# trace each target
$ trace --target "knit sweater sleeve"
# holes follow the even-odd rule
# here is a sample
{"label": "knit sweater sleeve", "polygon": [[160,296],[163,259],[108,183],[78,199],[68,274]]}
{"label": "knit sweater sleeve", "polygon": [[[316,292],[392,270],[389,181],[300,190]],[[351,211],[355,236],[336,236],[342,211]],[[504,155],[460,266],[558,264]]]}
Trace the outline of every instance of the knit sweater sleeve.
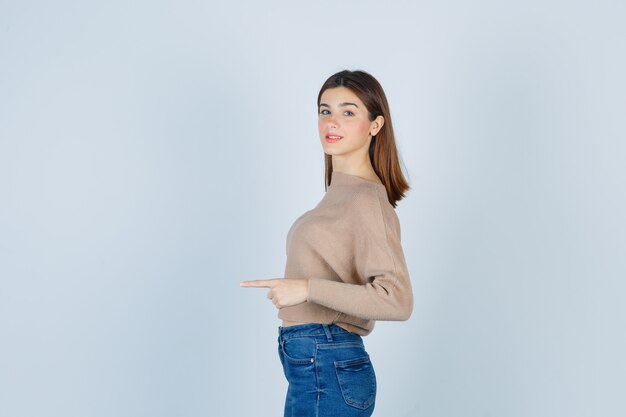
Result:
{"label": "knit sweater sleeve", "polygon": [[401,243],[400,224],[393,206],[384,207],[378,195],[367,189],[355,194],[349,209],[349,217],[346,217],[353,234],[351,253],[345,254],[354,258],[356,277],[348,277],[341,282],[314,277],[309,278],[309,294],[307,300],[355,317],[370,320],[407,320],[413,312],[413,298],[410,280]]}

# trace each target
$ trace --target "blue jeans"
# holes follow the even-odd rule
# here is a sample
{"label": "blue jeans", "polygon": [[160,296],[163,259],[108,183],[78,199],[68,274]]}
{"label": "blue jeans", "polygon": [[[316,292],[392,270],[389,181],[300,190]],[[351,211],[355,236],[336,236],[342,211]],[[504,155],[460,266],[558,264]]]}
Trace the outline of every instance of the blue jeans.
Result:
{"label": "blue jeans", "polygon": [[278,352],[286,379],[289,383],[285,402],[284,417],[367,417],[372,415],[375,406],[376,388],[376,378],[374,369],[360,335],[348,331],[336,325],[316,324],[311,323],[278,328]]}

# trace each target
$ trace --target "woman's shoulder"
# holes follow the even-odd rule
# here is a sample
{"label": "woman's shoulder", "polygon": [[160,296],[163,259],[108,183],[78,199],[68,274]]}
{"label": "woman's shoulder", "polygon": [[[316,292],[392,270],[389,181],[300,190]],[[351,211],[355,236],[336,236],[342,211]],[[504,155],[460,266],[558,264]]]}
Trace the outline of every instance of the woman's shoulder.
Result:
{"label": "woman's shoulder", "polygon": [[385,187],[374,183],[368,184],[364,183],[354,188],[345,201],[348,209],[345,214],[349,212],[352,218],[364,226],[369,226],[373,223],[381,223],[385,226],[395,228],[399,227],[399,221],[395,210],[388,200]]}

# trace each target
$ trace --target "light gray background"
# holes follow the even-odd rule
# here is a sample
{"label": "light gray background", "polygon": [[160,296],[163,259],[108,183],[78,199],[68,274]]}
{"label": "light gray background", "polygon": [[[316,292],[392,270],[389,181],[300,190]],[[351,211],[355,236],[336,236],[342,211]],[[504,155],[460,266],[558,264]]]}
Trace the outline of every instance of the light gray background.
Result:
{"label": "light gray background", "polygon": [[379,79],[388,94],[399,147],[412,189],[397,210],[402,225],[404,249],[414,288],[415,310],[409,322],[381,322],[365,341],[377,369],[379,388],[376,416],[532,417],[623,416],[626,378],[625,237],[626,135],[626,6],[618,1],[443,2],[293,1],[270,2],[148,1],[91,2],[0,1],[0,417],[280,416],[286,385],[276,352],[277,314],[262,290],[238,288],[239,281],[283,276],[286,232],[295,219],[323,198],[323,157],[317,134],[315,98],[324,79],[340,69],[366,69]]}

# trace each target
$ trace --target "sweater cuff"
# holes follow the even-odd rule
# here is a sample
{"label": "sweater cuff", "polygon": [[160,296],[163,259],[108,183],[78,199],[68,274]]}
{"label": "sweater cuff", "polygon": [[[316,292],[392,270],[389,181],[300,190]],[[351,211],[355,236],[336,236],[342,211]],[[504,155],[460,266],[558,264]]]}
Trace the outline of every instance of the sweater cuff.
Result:
{"label": "sweater cuff", "polygon": [[316,299],[319,289],[316,283],[320,280],[318,279],[309,277],[308,281],[308,285],[307,302],[314,302],[314,299]]}
{"label": "sweater cuff", "polygon": [[326,279],[316,278],[309,278],[308,289],[308,294],[307,301],[320,304],[320,300],[328,299],[328,295],[332,282]]}

